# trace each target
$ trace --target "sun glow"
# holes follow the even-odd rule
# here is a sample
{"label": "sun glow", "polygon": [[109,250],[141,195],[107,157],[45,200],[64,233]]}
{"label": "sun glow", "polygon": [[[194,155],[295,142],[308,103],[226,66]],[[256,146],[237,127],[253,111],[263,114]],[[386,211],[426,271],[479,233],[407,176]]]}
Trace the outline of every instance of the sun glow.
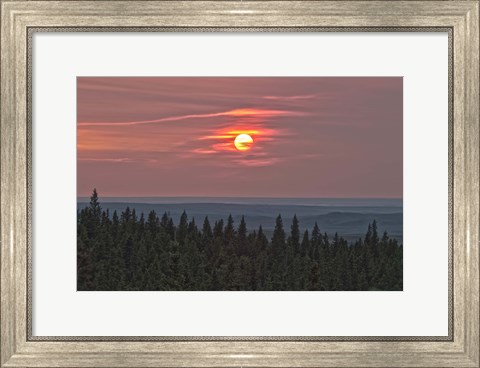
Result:
{"label": "sun glow", "polygon": [[239,151],[247,151],[251,149],[253,143],[253,139],[252,138],[249,134],[243,133],[238,135],[237,135],[234,141],[235,148]]}

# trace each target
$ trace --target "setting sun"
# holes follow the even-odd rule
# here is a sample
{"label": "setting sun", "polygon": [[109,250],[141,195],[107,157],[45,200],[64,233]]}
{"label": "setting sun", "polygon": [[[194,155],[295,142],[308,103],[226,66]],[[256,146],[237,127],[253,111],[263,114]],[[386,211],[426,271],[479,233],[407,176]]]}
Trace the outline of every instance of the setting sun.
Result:
{"label": "setting sun", "polygon": [[242,151],[246,151],[250,149],[253,143],[253,141],[252,137],[248,134],[243,133],[238,135],[237,135],[234,141],[234,144],[237,150]]}

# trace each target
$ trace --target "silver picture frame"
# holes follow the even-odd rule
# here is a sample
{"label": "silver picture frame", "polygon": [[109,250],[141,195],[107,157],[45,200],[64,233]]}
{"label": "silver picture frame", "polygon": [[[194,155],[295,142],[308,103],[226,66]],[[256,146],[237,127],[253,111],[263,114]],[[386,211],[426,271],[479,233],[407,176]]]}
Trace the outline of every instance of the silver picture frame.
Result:
{"label": "silver picture frame", "polygon": [[[42,1],[1,1],[0,175],[1,179],[0,214],[1,233],[0,254],[1,295],[0,310],[0,367],[218,367],[229,366],[288,367],[480,367],[479,325],[479,163],[479,1],[369,1],[134,1]],[[355,337],[323,336],[204,337],[178,336],[121,337],[97,336],[72,337],[64,336],[48,337],[34,336],[32,332],[32,77],[32,37],[37,32],[167,32],[445,32],[449,38],[449,269],[448,336],[359,336]]]}

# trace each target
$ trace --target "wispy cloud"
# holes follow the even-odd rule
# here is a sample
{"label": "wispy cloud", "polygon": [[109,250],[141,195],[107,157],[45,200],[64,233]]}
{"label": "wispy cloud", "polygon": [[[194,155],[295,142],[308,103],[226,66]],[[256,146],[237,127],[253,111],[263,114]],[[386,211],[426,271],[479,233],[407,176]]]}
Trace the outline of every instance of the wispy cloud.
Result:
{"label": "wispy cloud", "polygon": [[230,117],[268,117],[283,116],[302,115],[298,112],[279,110],[272,110],[252,108],[240,108],[227,111],[204,114],[193,114],[177,116],[166,117],[158,119],[137,121],[121,122],[78,122],[78,127],[87,126],[128,126],[169,122],[191,119],[199,119],[225,116]]}
{"label": "wispy cloud", "polygon": [[97,162],[109,162],[128,163],[136,162],[139,160],[128,158],[90,158],[78,157],[78,161]]}
{"label": "wispy cloud", "polygon": [[[103,187],[109,195],[180,195],[257,196],[265,195],[288,196],[328,196],[401,195],[403,83],[401,78],[269,77],[240,78],[208,77],[128,77],[79,77],[77,81],[77,178],[79,192],[88,194],[93,187]],[[254,138],[249,150],[241,151],[235,148],[234,139],[243,132]]]}
{"label": "wispy cloud", "polygon": [[[82,143],[78,145],[78,152],[86,154],[90,152],[87,157],[78,156],[80,161],[122,163],[139,162],[152,163],[152,157],[159,156],[164,157],[166,153],[178,158],[211,157],[215,155],[217,163],[226,162],[240,166],[266,166],[280,162],[275,158],[269,145],[282,139],[291,134],[283,128],[276,127],[279,118],[301,115],[305,113],[289,110],[258,108],[238,108],[214,113],[181,115],[166,117],[160,119],[125,122],[78,122],[79,129],[78,133]],[[150,128],[146,126],[140,130],[135,126],[150,124],[187,120],[219,118],[214,125],[215,129],[203,130],[202,135],[198,135],[195,122],[188,123],[190,127],[177,131],[175,125],[165,125],[159,130],[154,125]],[[253,139],[254,143],[248,153],[238,151],[234,144],[235,138],[241,134],[249,134]],[[128,151],[133,158],[120,157],[96,158],[91,156],[103,152],[117,152],[121,150]],[[159,140],[147,139],[148,134],[159,137]],[[165,139],[165,134],[170,134],[171,142]],[[140,159],[143,155],[148,153],[149,159]],[[183,137],[179,135],[182,131]]]}
{"label": "wispy cloud", "polygon": [[191,151],[192,153],[205,154],[213,154],[217,153],[217,151],[213,149],[203,148],[196,148]]}
{"label": "wispy cloud", "polygon": [[305,100],[313,99],[314,98],[318,96],[315,94],[309,94],[308,95],[304,95],[284,96],[276,96],[278,95],[263,96],[263,98],[268,100],[285,101]]}
{"label": "wispy cloud", "polygon": [[253,157],[255,158],[250,158],[248,159],[242,158],[234,160],[234,162],[238,165],[250,167],[256,167],[269,166],[277,163],[280,162],[280,158],[266,158],[268,159],[257,158]]}

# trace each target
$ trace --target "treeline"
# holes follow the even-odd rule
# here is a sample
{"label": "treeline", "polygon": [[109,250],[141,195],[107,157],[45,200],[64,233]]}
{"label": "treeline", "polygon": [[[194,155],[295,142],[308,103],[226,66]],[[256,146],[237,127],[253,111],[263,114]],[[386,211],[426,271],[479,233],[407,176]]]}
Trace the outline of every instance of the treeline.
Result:
{"label": "treeline", "polygon": [[177,225],[167,213],[159,218],[153,210],[146,218],[128,207],[120,214],[102,211],[95,189],[89,206],[79,211],[77,219],[77,289],[83,290],[272,290],[403,290],[403,247],[385,233],[380,238],[375,220],[369,227],[364,238],[350,244],[337,234],[331,239],[315,225],[311,232],[300,233],[299,222],[295,215],[287,233],[280,215],[276,218],[276,226],[270,241],[260,228],[249,233],[244,218],[236,228],[231,215],[225,223],[221,220],[211,225],[207,217],[199,227],[184,211]]}

